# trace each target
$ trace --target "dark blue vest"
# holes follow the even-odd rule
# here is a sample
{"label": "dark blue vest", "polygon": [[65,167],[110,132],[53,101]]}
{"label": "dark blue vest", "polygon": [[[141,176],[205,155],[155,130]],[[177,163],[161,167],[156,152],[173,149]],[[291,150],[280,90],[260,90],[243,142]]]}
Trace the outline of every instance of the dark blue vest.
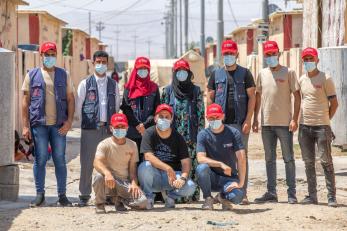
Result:
{"label": "dark blue vest", "polygon": [[[45,112],[45,108],[46,86],[42,73],[41,68],[35,68],[29,71],[30,83],[30,104],[29,108],[30,120],[30,125],[31,127],[43,125],[46,125]],[[67,87],[67,74],[65,70],[61,68],[55,67],[54,84],[54,90],[56,102],[56,125],[59,126],[63,124],[68,118],[67,99],[67,93],[66,95]]]}
{"label": "dark blue vest", "polygon": [[[99,105],[99,100],[97,83],[94,74],[86,79],[86,96],[82,108],[82,121],[81,125],[82,129],[96,129],[99,122],[100,122]],[[108,124],[112,116],[116,111],[116,99],[115,101],[116,93],[116,83],[113,79],[109,78],[107,80],[107,122]]]}
{"label": "dark blue vest", "polygon": [[[242,124],[246,118],[247,114],[248,106],[248,97],[247,92],[245,88],[245,80],[247,69],[238,65],[237,66],[236,71],[232,77],[234,82],[234,102],[227,102],[229,103],[233,103],[234,105],[236,120],[235,122],[238,124]],[[227,99],[228,95],[228,73],[223,66],[215,71],[215,103],[216,103],[222,106],[224,112],[226,112],[227,107],[226,106]]]}
{"label": "dark blue vest", "polygon": [[[197,138],[199,125],[199,119],[197,113],[197,103],[198,97],[200,93],[200,87],[196,86],[194,86],[193,95],[193,99],[188,101],[187,105],[186,112],[189,117],[189,125],[190,125],[188,129],[190,140],[191,141],[195,143],[197,142]],[[170,85],[164,89],[169,97],[169,104],[173,109],[174,113],[174,115],[176,111],[176,98],[173,89],[172,85]],[[175,125],[175,118],[175,114],[174,116],[173,120],[174,122],[171,124]]]}

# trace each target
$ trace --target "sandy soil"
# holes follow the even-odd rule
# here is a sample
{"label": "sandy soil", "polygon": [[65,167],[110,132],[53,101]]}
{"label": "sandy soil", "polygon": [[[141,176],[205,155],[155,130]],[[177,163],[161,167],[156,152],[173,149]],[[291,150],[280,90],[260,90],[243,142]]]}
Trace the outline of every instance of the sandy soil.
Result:
{"label": "sandy soil", "polygon": [[[312,230],[347,230],[347,154],[334,149],[334,162],[337,175],[337,198],[340,205],[338,208],[329,208],[326,204],[326,192],[324,180],[324,176],[320,175],[318,177],[320,204],[315,206],[311,205],[290,205],[286,203],[287,198],[286,191],[284,165],[279,151],[278,158],[278,193],[280,202],[275,204],[267,204],[259,205],[253,204],[246,206],[235,206],[233,211],[222,211],[220,205],[215,205],[216,211],[201,211],[201,203],[177,205],[176,209],[166,210],[162,204],[156,205],[153,211],[129,211],[122,213],[116,213],[111,205],[107,207],[108,214],[96,215],[92,205],[85,208],[61,208],[55,206],[56,196],[56,184],[52,162],[47,169],[46,189],[47,203],[45,207],[30,209],[28,204],[35,194],[33,183],[32,168],[32,163],[20,163],[21,170],[20,197],[17,203],[0,202],[0,230],[75,230],[203,230]],[[250,141],[250,176],[249,197],[250,201],[264,193],[266,186],[266,177],[261,140],[259,135],[252,134]],[[70,133],[68,141],[68,195],[72,201],[77,202],[78,195],[79,165],[78,155],[79,149],[79,130]],[[298,200],[303,198],[307,189],[303,164],[300,158],[300,152],[296,141],[297,188]],[[216,223],[208,225],[208,220]]]}

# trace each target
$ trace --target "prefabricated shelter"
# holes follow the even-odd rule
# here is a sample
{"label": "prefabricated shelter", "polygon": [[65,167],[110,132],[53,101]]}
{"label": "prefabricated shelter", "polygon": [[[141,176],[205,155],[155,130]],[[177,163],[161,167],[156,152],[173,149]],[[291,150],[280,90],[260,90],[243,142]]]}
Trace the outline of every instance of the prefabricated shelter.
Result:
{"label": "prefabricated shelter", "polygon": [[39,45],[45,42],[52,42],[56,43],[57,47],[57,65],[60,66],[63,64],[62,47],[62,33],[61,28],[67,24],[66,22],[52,15],[46,11],[40,10],[18,10],[18,44],[34,44]]}
{"label": "prefabricated shelter", "polygon": [[20,0],[1,0],[0,3],[0,18],[1,16],[0,25],[0,47],[2,47],[9,50],[15,51],[17,48],[17,14],[16,10],[18,5],[28,5],[28,3],[24,1]]}
{"label": "prefabricated shelter", "polygon": [[70,67],[70,74],[74,85],[77,89],[77,87],[81,80],[91,73],[91,65],[90,61],[86,59],[87,49],[87,39],[90,37],[87,33],[80,29],[76,28],[64,27],[62,30],[63,40],[64,46],[63,51],[64,49],[64,54],[65,66],[68,71]]}
{"label": "prefabricated shelter", "polygon": [[277,42],[279,47],[280,51],[287,51],[293,48],[297,48],[302,47],[303,41],[302,37],[303,31],[303,10],[292,10],[294,11],[282,12],[276,12],[272,13],[269,17],[270,21],[269,30],[269,40],[273,40]]}

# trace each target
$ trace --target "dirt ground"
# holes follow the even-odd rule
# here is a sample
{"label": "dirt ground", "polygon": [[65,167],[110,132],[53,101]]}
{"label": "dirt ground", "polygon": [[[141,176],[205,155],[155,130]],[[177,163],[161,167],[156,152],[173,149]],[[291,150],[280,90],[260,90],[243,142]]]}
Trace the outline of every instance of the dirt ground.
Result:
{"label": "dirt ground", "polygon": [[[277,164],[278,178],[278,194],[280,202],[260,205],[253,204],[246,206],[236,205],[232,211],[222,211],[220,205],[215,205],[215,211],[204,211],[200,209],[202,202],[191,204],[178,204],[176,209],[165,209],[163,204],[156,205],[153,211],[129,211],[117,214],[112,206],[107,207],[108,214],[96,215],[93,206],[82,208],[75,207],[67,208],[56,207],[56,185],[53,164],[49,163],[46,180],[46,196],[47,202],[46,206],[39,208],[29,208],[28,205],[35,195],[32,170],[32,163],[20,162],[21,173],[20,182],[20,197],[17,203],[0,202],[0,230],[42,230],[46,231],[53,230],[180,230],[326,230],[347,230],[347,155],[334,148],[334,162],[336,175],[338,208],[331,208],[327,207],[326,191],[324,177],[320,173],[318,177],[319,205],[290,205],[286,203],[287,199],[286,190],[284,165],[279,151]],[[251,134],[249,145],[250,172],[249,193],[250,202],[264,193],[266,188],[266,176],[261,139],[258,134]],[[67,155],[68,163],[68,196],[74,202],[78,201],[79,163],[79,131],[75,130],[69,134]],[[307,189],[304,166],[300,158],[300,150],[295,137],[295,145],[297,173],[297,194],[299,201],[305,196]]]}

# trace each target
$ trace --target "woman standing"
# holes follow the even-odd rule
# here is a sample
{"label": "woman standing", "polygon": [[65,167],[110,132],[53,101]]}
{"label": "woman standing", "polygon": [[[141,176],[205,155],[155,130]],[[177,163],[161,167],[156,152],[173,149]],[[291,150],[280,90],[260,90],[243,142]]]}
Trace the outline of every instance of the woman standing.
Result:
{"label": "woman standing", "polygon": [[[188,147],[189,154],[192,160],[192,166],[191,177],[196,181],[195,169],[197,165],[196,154],[196,149],[197,135],[200,130],[204,129],[205,125],[203,96],[200,88],[192,83],[193,75],[190,69],[189,63],[182,59],[174,63],[172,84],[164,88],[162,96],[161,103],[169,104],[174,109],[174,117],[173,126],[184,138]],[[193,201],[199,201],[199,188],[197,188],[192,198]]]}
{"label": "woman standing", "polygon": [[[130,139],[136,142],[140,154],[140,147],[142,139],[145,129],[155,124],[154,121],[154,115],[156,107],[160,104],[160,95],[158,87],[154,82],[150,80],[150,61],[145,57],[138,57],[135,62],[135,66],[131,73],[129,81],[125,86],[123,95],[123,99],[122,104],[120,108],[127,117],[129,125],[127,136]],[[144,161],[143,160],[143,155],[139,154],[140,162]]]}

